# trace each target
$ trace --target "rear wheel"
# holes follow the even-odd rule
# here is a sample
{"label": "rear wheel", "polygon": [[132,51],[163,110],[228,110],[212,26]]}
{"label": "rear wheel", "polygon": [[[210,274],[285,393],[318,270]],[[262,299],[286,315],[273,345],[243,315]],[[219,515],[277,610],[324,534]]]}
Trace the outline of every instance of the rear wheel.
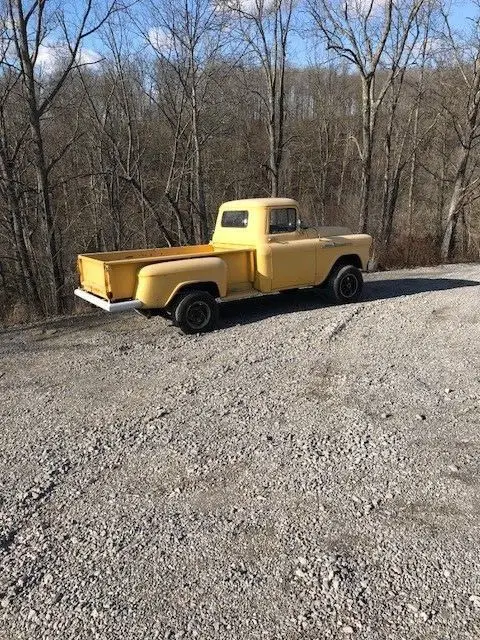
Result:
{"label": "rear wheel", "polygon": [[215,299],[210,293],[203,291],[191,291],[180,295],[176,300],[172,309],[172,317],[175,325],[181,329],[183,333],[188,334],[204,333],[212,330],[217,326],[219,314],[218,305]]}
{"label": "rear wheel", "polygon": [[363,286],[363,279],[361,271],[357,268],[351,265],[348,265],[339,267],[333,271],[328,280],[328,288],[330,296],[337,302],[344,303],[355,302],[360,298]]}

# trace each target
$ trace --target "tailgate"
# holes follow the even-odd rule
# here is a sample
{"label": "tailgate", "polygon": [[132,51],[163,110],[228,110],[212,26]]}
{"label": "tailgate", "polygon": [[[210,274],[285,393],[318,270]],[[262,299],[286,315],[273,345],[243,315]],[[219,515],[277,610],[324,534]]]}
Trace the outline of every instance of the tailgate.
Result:
{"label": "tailgate", "polygon": [[92,293],[105,299],[109,299],[108,292],[108,287],[106,267],[106,262],[84,255],[79,255],[77,261],[77,267],[79,274],[81,288],[87,292]]}
{"label": "tailgate", "polygon": [[[130,260],[116,261],[99,259],[89,255],[79,255],[77,262],[81,288],[85,291],[110,301],[134,299],[137,282],[137,273],[139,268],[143,266],[143,262],[139,260]],[[109,258],[113,254],[104,254]],[[150,258],[145,260],[147,262],[154,260]]]}

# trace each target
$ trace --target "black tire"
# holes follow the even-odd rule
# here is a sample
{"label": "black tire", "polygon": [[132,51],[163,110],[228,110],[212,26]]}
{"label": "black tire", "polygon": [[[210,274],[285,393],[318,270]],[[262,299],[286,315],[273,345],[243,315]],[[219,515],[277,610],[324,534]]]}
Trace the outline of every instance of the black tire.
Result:
{"label": "black tire", "polygon": [[215,299],[210,293],[203,291],[191,291],[179,295],[174,304],[172,310],[172,316],[175,326],[179,327],[184,334],[191,334],[204,333],[212,330],[217,327],[219,314],[218,304]]}
{"label": "black tire", "polygon": [[346,265],[335,268],[328,280],[328,289],[330,297],[336,302],[341,303],[349,303],[358,301],[361,295],[363,287],[363,279],[361,271],[358,268],[351,265]]}
{"label": "black tire", "polygon": [[293,295],[297,293],[298,293],[299,289],[297,288],[291,288],[287,289],[281,290],[279,292],[280,294],[289,295]]}

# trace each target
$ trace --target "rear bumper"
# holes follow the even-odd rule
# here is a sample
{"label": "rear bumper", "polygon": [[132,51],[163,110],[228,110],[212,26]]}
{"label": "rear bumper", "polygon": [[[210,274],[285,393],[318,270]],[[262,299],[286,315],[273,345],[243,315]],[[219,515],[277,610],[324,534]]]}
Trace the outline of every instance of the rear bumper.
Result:
{"label": "rear bumper", "polygon": [[103,299],[93,294],[87,292],[82,289],[78,288],[74,292],[75,295],[83,300],[100,308],[108,312],[118,312],[139,309],[142,307],[142,302],[138,300],[129,300],[118,302],[111,302]]}

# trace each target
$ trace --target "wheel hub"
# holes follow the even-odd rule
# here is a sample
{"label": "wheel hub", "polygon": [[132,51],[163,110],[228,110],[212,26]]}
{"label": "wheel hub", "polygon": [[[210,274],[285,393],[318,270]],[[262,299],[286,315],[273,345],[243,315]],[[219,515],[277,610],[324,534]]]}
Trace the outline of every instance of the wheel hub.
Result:
{"label": "wheel hub", "polygon": [[198,330],[205,328],[209,322],[211,318],[211,310],[208,304],[202,301],[196,301],[191,304],[188,309],[186,315],[187,321],[192,328]]}
{"label": "wheel hub", "polygon": [[358,289],[358,282],[356,278],[353,274],[346,274],[342,279],[340,283],[340,291],[342,295],[346,298],[351,298],[357,293]]}

